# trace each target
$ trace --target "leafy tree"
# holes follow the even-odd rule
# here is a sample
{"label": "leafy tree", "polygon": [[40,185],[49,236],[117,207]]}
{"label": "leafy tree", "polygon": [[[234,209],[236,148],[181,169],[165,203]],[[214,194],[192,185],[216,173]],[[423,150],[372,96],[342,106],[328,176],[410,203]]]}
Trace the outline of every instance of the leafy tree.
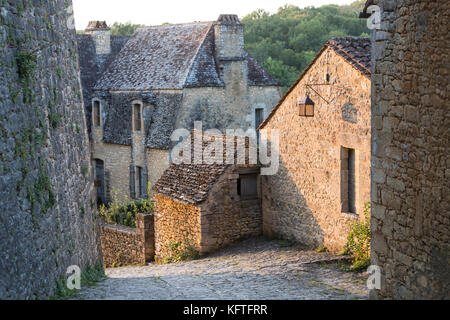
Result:
{"label": "leafy tree", "polygon": [[140,25],[138,24],[133,24],[130,22],[123,23],[115,22],[111,27],[111,35],[126,36],[131,36]]}
{"label": "leafy tree", "polygon": [[245,34],[246,50],[276,79],[283,84],[284,90],[290,87],[315,56],[317,51],[331,38],[345,36],[368,37],[369,33],[365,20],[359,19],[357,15],[363,8],[365,0],[358,0],[351,4],[343,6],[333,5],[327,5],[319,7],[307,7],[302,9],[293,5],[281,6],[275,14],[271,14],[259,8],[241,20],[245,25]]}

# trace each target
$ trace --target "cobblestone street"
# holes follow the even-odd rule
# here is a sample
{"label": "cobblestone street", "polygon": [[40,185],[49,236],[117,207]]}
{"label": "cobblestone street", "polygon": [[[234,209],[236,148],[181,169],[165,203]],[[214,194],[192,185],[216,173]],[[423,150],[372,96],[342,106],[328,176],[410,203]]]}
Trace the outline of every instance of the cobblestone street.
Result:
{"label": "cobblestone street", "polygon": [[108,278],[93,287],[82,289],[77,299],[159,299],[164,300],[205,299],[366,299],[368,294],[365,284],[365,278],[363,274],[342,272],[336,262],[326,263],[322,262],[336,257],[330,254],[302,251],[295,247],[283,247],[283,242],[258,239],[250,239],[220,252],[199,260],[166,265],[156,265],[152,263],[147,266],[114,268],[106,270]]}

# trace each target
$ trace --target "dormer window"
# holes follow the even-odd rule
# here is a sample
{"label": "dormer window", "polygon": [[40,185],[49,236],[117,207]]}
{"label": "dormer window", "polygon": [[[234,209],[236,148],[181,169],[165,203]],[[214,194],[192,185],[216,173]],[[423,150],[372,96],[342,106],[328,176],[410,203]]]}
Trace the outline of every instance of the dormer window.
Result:
{"label": "dormer window", "polygon": [[101,110],[100,101],[96,100],[94,101],[93,102],[93,118],[94,126],[97,127],[101,127]]}
{"label": "dormer window", "polygon": [[137,103],[133,105],[133,110],[134,126],[134,130],[137,131],[141,131],[142,129],[142,105]]}

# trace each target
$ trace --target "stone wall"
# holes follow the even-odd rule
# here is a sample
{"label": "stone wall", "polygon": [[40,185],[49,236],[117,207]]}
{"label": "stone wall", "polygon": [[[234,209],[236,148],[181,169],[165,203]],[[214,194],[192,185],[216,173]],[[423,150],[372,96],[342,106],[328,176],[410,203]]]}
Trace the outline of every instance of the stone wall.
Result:
{"label": "stone wall", "polygon": [[[297,241],[311,247],[323,245],[332,251],[339,251],[344,246],[349,231],[348,223],[362,216],[364,203],[370,200],[370,79],[352,66],[332,49],[327,48],[321,55],[267,123],[263,130],[270,133],[272,129],[279,129],[279,145],[280,165],[278,173],[272,176],[263,176],[263,205],[264,233],[270,236],[277,236]],[[356,199],[356,213],[342,212],[341,183],[341,167],[346,159],[342,155],[343,148],[355,149]],[[330,85],[313,86],[315,92],[309,89],[309,95],[315,103],[315,117],[299,117],[298,101],[304,98],[308,91],[305,84],[325,84],[327,72],[330,76]]]}
{"label": "stone wall", "polygon": [[372,141],[372,264],[381,266],[383,277],[381,290],[372,290],[371,297],[402,299],[429,299],[450,298],[450,208],[449,171],[450,163],[448,157],[449,135],[449,51],[450,35],[448,31],[450,6],[448,1],[428,0],[411,1],[380,1],[382,16],[381,30],[374,32],[374,69],[372,81],[372,110],[373,114]]}
{"label": "stone wall", "polygon": [[158,180],[169,166],[169,150],[153,149],[147,148],[147,165],[149,169],[149,175],[148,179],[151,185],[154,186]]}
{"label": "stone wall", "polygon": [[102,251],[103,253],[103,262],[105,267],[113,267],[131,265],[145,265],[148,261],[153,260],[155,251],[154,248],[154,227],[153,214],[136,214],[136,228],[132,228],[115,224],[111,224],[103,222],[100,229]]}
{"label": "stone wall", "polygon": [[155,249],[156,253],[155,260],[160,261],[166,257],[170,256],[169,245],[173,242],[178,242],[185,243],[188,241],[199,249],[201,245],[201,231],[200,208],[189,204],[176,201],[160,195],[155,195]]}
{"label": "stone wall", "polygon": [[236,129],[240,128],[244,130],[255,128],[255,109],[260,108],[264,109],[264,116],[267,116],[279,100],[281,92],[279,87],[273,87],[269,86],[265,87],[251,86],[247,86],[247,67],[245,62],[231,62],[224,67],[224,80],[227,85],[225,88],[216,87],[206,88],[188,88],[184,89],[184,94],[183,103],[178,114],[176,124],[176,128],[185,128],[189,130],[194,128],[194,121],[202,121],[203,129],[220,129],[224,134],[226,129]]}
{"label": "stone wall", "polygon": [[201,204],[201,253],[211,252],[218,249],[226,246],[241,239],[262,234],[262,223],[261,202],[260,198],[249,200],[241,200],[238,194],[237,189],[239,175],[238,171],[230,168],[215,184],[209,193],[208,200]]}
{"label": "stone wall", "polygon": [[0,261],[0,299],[31,299],[46,298],[55,293],[56,281],[65,274],[69,266],[78,265],[83,270],[88,264],[95,265],[101,262],[101,250],[95,211],[95,202],[89,146],[77,62],[77,45],[75,39],[75,31],[67,27],[72,18],[69,12],[71,1],[35,1],[9,0],[0,4],[0,147]]}

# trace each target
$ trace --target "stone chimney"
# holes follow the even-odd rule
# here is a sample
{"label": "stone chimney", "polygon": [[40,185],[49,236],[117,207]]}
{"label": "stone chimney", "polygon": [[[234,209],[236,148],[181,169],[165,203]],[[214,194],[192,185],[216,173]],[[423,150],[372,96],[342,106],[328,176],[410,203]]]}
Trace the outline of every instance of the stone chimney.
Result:
{"label": "stone chimney", "polygon": [[97,55],[106,55],[111,53],[110,34],[110,28],[107,26],[106,21],[90,21],[84,33],[91,35],[91,36],[95,43],[96,51]]}
{"label": "stone chimney", "polygon": [[214,27],[215,37],[216,55],[219,60],[232,60],[239,59],[243,58],[245,53],[244,48],[244,26],[239,20],[237,15],[227,14],[223,14],[219,16],[219,17]]}

